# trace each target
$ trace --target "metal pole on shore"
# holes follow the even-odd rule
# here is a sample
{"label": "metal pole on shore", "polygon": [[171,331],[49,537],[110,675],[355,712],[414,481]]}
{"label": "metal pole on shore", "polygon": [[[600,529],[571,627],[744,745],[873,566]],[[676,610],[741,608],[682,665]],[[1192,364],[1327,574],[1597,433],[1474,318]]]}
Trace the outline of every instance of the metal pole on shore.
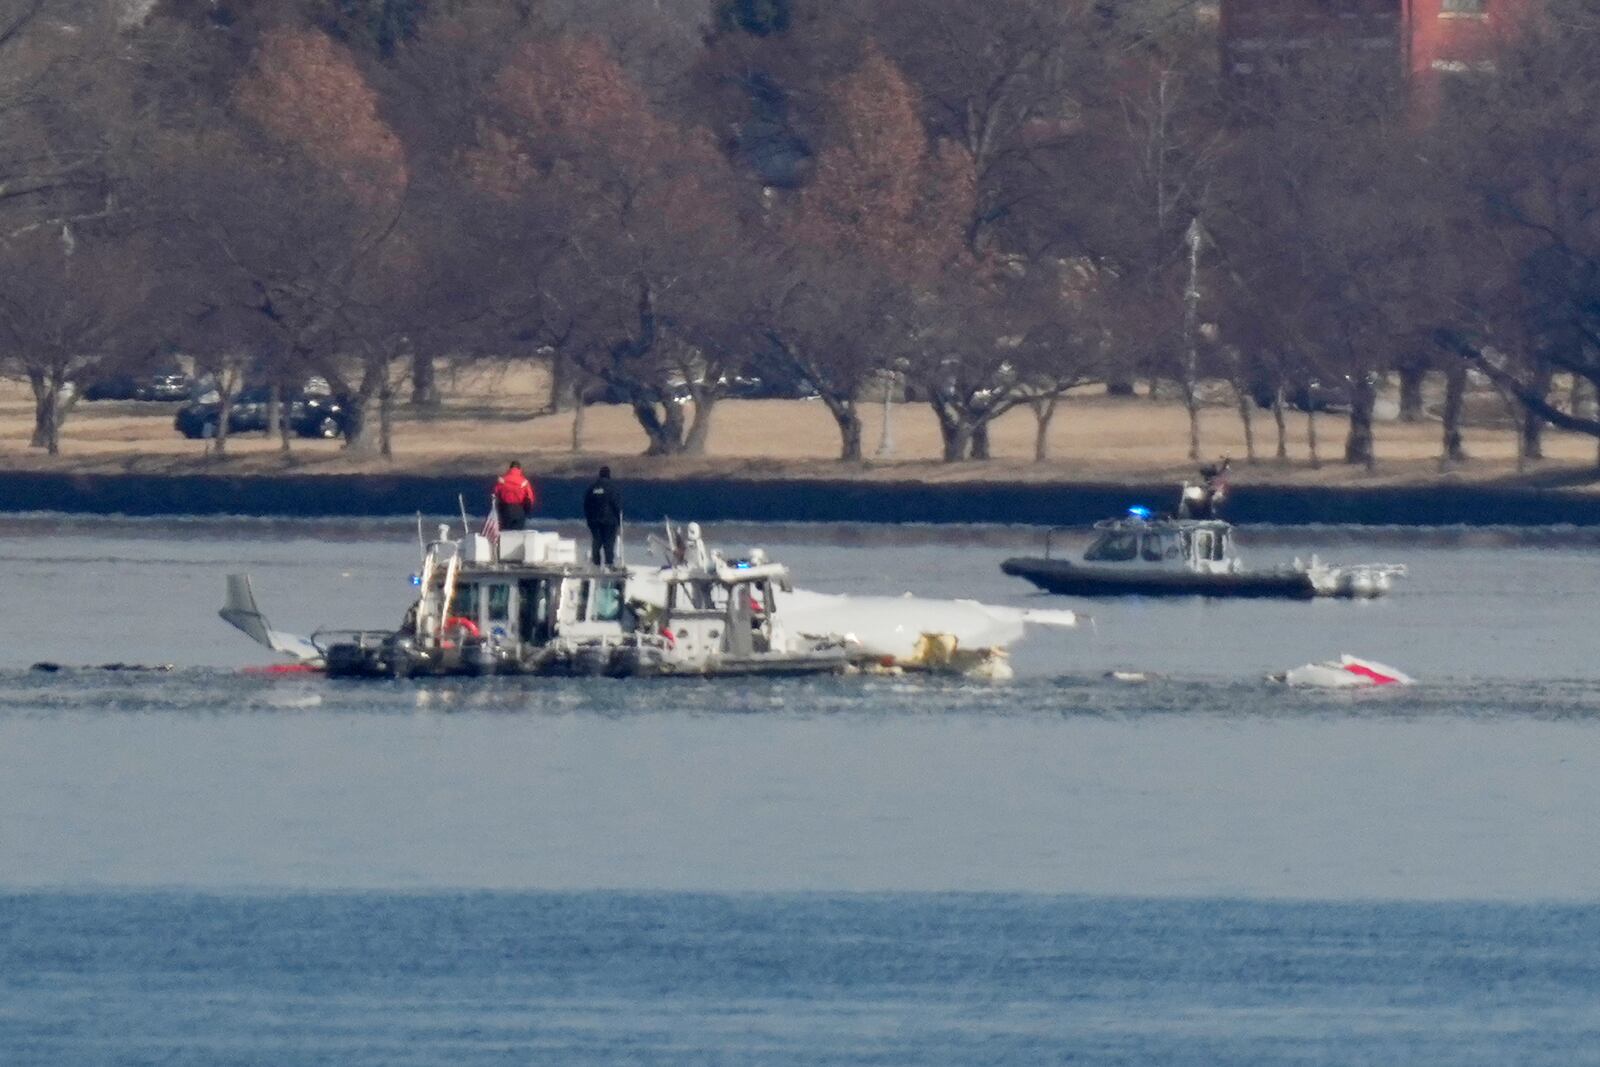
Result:
{"label": "metal pole on shore", "polygon": [[876,457],[887,457],[892,455],[894,446],[892,431],[892,416],[891,399],[894,376],[893,371],[882,371],[883,387],[883,395],[882,404],[883,408],[880,440],[875,452]]}

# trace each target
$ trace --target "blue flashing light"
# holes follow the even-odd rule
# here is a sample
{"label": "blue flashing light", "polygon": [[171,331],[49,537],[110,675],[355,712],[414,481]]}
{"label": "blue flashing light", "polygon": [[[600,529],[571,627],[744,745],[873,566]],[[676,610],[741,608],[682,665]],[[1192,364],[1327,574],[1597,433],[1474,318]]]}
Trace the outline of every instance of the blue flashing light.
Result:
{"label": "blue flashing light", "polygon": [[414,573],[410,575],[410,584],[415,587],[420,587],[422,583],[422,579],[420,574]]}
{"label": "blue flashing light", "polygon": [[749,569],[751,566],[750,562],[746,560],[740,560],[735,562],[735,569]]}
{"label": "blue flashing light", "polygon": [[1132,518],[1142,520],[1148,520],[1152,517],[1153,513],[1151,509],[1147,507],[1139,505],[1128,507],[1127,514]]}

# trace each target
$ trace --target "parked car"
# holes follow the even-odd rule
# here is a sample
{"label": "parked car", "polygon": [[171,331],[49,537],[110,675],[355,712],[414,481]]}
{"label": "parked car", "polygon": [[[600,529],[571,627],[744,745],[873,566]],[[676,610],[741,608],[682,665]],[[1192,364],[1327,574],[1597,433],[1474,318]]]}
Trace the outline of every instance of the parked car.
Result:
{"label": "parked car", "polygon": [[[1347,412],[1351,405],[1351,391],[1348,382],[1325,383],[1317,379],[1309,379],[1296,383],[1287,383],[1284,388],[1285,403],[1301,412],[1337,413]],[[1276,387],[1272,382],[1258,381],[1251,386],[1252,397],[1259,408],[1270,409],[1274,402]]]}
{"label": "parked car", "polygon": [[[331,438],[345,435],[353,423],[352,413],[347,400],[341,396],[313,395],[290,391],[281,398],[280,419],[284,420],[291,431],[302,437]],[[229,407],[228,433],[273,432],[277,429],[269,424],[271,386],[254,385],[245,387],[233,399]],[[216,437],[220,424],[221,404],[215,391],[210,391],[180,408],[174,419],[174,428],[190,439],[209,439]]]}
{"label": "parked car", "polygon": [[[612,383],[599,382],[586,389],[583,394],[584,404],[626,404],[632,402],[632,397],[627,389]],[[691,395],[686,384],[679,382],[675,382],[668,385],[665,395],[672,403],[681,404],[689,402]],[[640,390],[646,400],[652,403],[661,403],[663,394],[659,388],[652,386],[641,386]]]}
{"label": "parked car", "polygon": [[744,373],[725,377],[720,381],[727,397],[745,399],[813,399],[819,395],[813,384],[804,378],[788,379],[779,376]]}
{"label": "parked car", "polygon": [[172,368],[146,375],[135,387],[134,399],[147,401],[168,402],[179,402],[187,400],[193,387],[194,382],[191,376],[179,369]]}
{"label": "parked car", "polygon": [[177,368],[170,369],[139,375],[127,374],[110,376],[88,383],[84,388],[83,396],[86,401],[111,400],[133,400],[171,402],[187,400],[195,382],[188,374]]}
{"label": "parked car", "polygon": [[335,395],[305,395],[303,399],[293,404],[289,413],[290,428],[300,436],[330,439],[347,436],[354,423],[353,411],[345,398]]}
{"label": "parked car", "polygon": [[83,389],[82,396],[85,401],[118,400],[130,400],[134,398],[138,385],[138,379],[132,375],[117,375],[100,378],[86,384]]}

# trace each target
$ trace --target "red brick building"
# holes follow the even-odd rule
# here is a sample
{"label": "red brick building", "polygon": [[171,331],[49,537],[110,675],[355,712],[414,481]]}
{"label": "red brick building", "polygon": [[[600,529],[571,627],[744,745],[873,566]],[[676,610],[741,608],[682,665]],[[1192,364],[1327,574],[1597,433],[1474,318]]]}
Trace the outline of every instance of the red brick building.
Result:
{"label": "red brick building", "polygon": [[1437,102],[1442,85],[1452,76],[1492,70],[1494,54],[1501,40],[1539,7],[1540,0],[1220,0],[1220,28],[1224,70],[1231,77],[1245,79],[1296,64],[1302,58],[1329,47],[1344,48],[1350,56],[1371,61],[1375,70],[1405,78],[1416,106],[1427,112]]}

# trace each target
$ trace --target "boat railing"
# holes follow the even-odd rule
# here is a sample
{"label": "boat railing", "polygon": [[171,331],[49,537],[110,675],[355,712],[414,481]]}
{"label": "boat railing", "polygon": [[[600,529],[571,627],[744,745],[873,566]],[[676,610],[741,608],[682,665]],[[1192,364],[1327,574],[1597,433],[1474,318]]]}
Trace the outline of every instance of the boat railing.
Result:
{"label": "boat railing", "polygon": [[358,629],[319,629],[310,634],[309,639],[314,646],[325,655],[332,645],[353,645],[364,650],[381,648],[386,641],[393,636],[393,631]]}
{"label": "boat railing", "polygon": [[1062,526],[1053,528],[1046,532],[1045,541],[1044,557],[1048,559],[1052,558],[1054,538],[1059,534],[1071,534],[1081,532],[1080,528]]}

